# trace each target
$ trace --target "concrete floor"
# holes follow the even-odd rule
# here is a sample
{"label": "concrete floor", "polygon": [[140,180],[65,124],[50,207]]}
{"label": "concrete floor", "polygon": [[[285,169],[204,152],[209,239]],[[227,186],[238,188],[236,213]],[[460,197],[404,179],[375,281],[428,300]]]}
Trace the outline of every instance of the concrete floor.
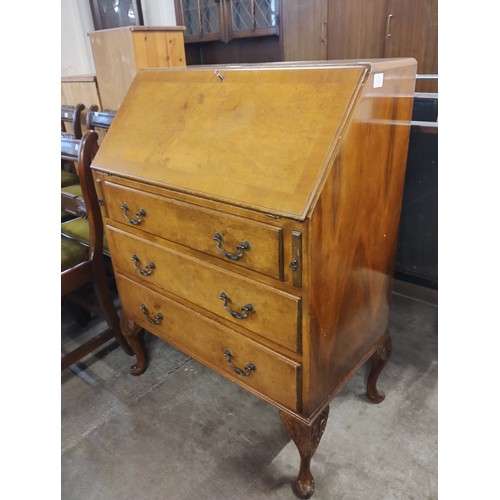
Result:
{"label": "concrete floor", "polygon": [[[63,500],[175,500],[294,499],[290,484],[298,472],[299,458],[296,448],[282,426],[276,409],[163,342],[146,334],[150,363],[143,376],[133,377],[128,372],[133,360],[114,344],[63,372],[61,389],[62,429],[61,491]],[[311,466],[316,482],[315,500],[344,500],[437,499],[437,446],[437,372],[437,292],[401,282],[395,282],[391,320],[393,356],[379,378],[379,386],[387,396],[381,405],[371,404],[365,396],[366,369],[362,369],[344,388],[331,404],[329,421]],[[62,313],[62,343],[63,351],[87,333]],[[100,327],[99,321],[90,326]]]}

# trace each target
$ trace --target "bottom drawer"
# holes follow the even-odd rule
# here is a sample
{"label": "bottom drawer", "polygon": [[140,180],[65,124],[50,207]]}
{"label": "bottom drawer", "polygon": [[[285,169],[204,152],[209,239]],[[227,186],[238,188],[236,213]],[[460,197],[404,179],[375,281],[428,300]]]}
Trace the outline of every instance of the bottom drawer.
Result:
{"label": "bottom drawer", "polygon": [[299,392],[300,364],[269,349],[229,328],[223,326],[199,313],[156,293],[121,275],[116,276],[122,307],[130,318],[140,326],[177,347],[199,361],[250,390],[271,401],[285,406],[295,411],[300,411]]}

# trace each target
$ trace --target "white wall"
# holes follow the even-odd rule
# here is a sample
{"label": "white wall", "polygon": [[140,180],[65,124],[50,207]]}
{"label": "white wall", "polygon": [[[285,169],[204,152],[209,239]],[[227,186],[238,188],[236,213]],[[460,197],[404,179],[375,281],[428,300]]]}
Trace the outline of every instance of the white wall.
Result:
{"label": "white wall", "polygon": [[[71,76],[91,74],[95,73],[88,33],[94,31],[93,21],[90,6],[90,0],[61,0],[61,76]],[[144,24],[148,26],[176,26],[174,0],[141,0]]]}
{"label": "white wall", "polygon": [[141,0],[142,12],[143,12],[144,24],[148,26],[177,26],[175,13],[174,0]]}
{"label": "white wall", "polygon": [[93,74],[95,70],[93,64],[90,43],[87,33],[94,30],[90,8],[90,4],[88,0],[61,0],[61,76],[69,76],[87,74]]}

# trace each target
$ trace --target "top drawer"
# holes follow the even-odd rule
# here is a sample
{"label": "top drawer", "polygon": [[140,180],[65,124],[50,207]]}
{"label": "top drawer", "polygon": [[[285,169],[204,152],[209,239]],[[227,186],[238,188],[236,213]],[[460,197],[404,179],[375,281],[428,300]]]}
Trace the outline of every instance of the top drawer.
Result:
{"label": "top drawer", "polygon": [[251,269],[274,278],[283,280],[283,232],[282,228],[226,214],[120,185],[106,180],[104,184],[104,194],[108,215],[113,220],[130,225],[138,229],[214,256],[236,265]]}

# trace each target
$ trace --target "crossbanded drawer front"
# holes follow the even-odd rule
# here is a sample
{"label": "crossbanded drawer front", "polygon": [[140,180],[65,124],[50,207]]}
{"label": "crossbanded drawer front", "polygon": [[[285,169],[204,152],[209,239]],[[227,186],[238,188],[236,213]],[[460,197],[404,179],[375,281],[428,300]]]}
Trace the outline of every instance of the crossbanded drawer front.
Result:
{"label": "crossbanded drawer front", "polygon": [[295,411],[299,411],[298,390],[301,364],[296,362],[201,315],[192,310],[140,285],[117,273],[117,283],[122,305],[130,317],[135,323],[163,339],[169,341],[201,362],[207,364],[228,377],[270,399]]}
{"label": "crossbanded drawer front", "polygon": [[253,270],[277,279],[283,280],[283,232],[281,228],[206,209],[106,181],[104,189],[105,200],[108,213],[113,220],[130,225],[138,229],[203,252],[239,266]]}
{"label": "crossbanded drawer front", "polygon": [[108,225],[107,234],[114,266],[126,274],[132,275],[145,285],[152,284],[258,334],[295,352],[300,352],[300,338],[299,331],[301,308],[300,298],[213,265]]}

